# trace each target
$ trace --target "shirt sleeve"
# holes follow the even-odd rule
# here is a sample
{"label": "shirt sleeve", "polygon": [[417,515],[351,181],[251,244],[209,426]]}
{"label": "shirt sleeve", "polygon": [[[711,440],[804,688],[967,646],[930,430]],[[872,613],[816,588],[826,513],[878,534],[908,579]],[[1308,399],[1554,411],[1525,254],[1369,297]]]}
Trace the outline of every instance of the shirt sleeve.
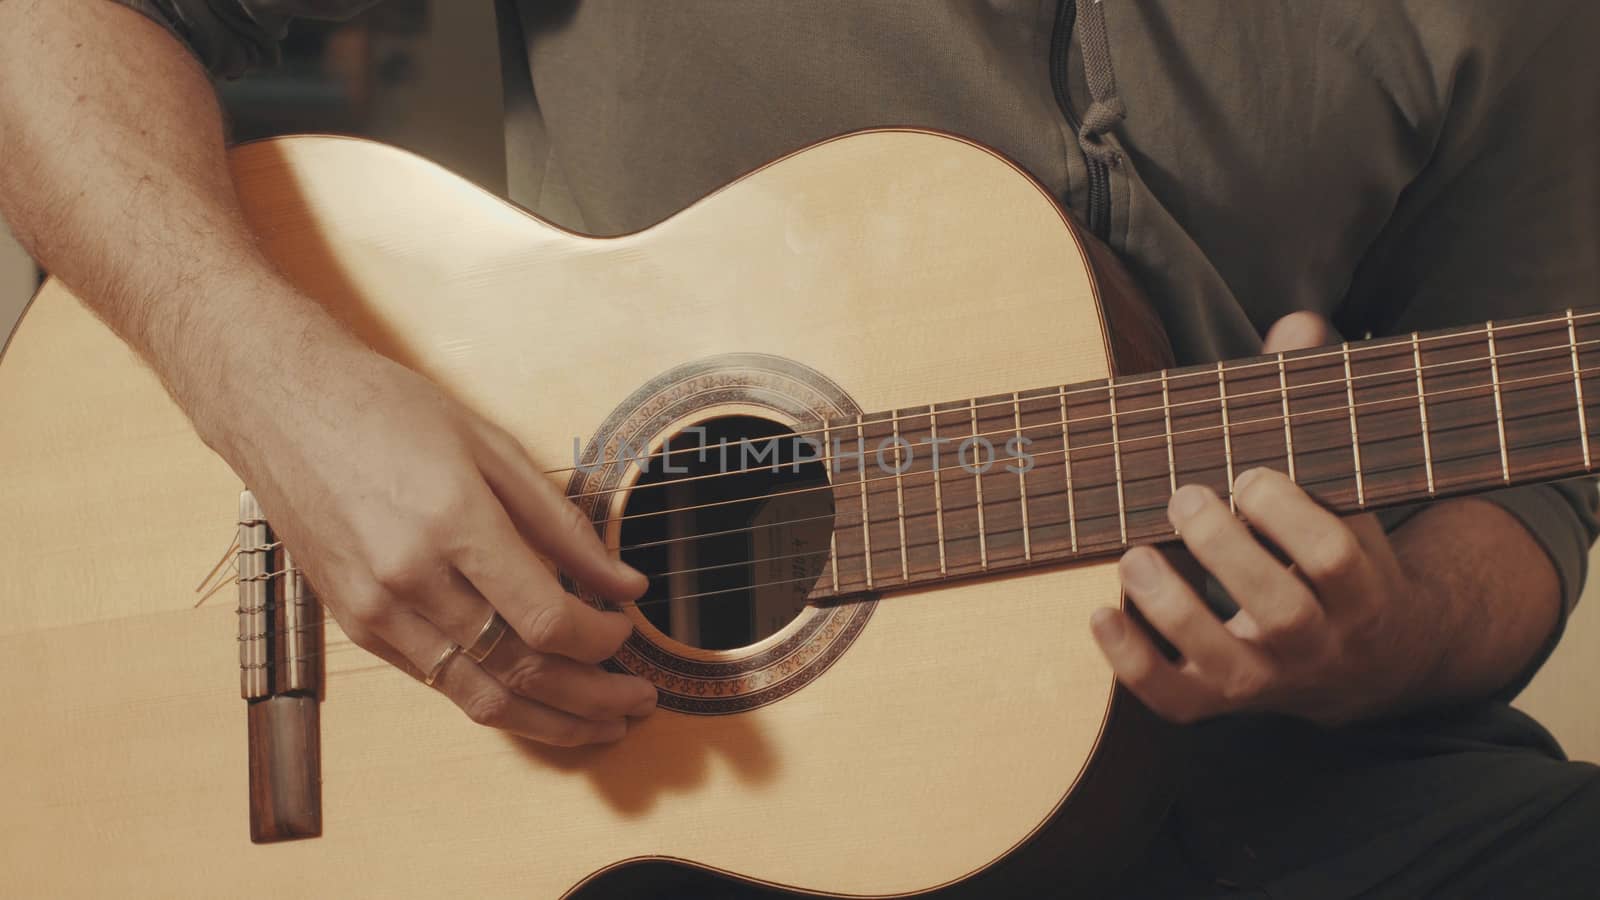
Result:
{"label": "shirt sleeve", "polygon": [[[1600,56],[1593,49],[1600,36],[1600,3],[1570,2],[1539,4],[1533,16],[1516,15],[1491,47],[1458,47],[1449,60],[1435,60],[1436,91],[1442,102],[1441,123],[1424,168],[1398,201],[1390,226],[1369,251],[1353,284],[1343,331],[1391,334],[1580,308],[1600,303]],[[1482,495],[1514,515],[1545,550],[1560,577],[1564,600],[1561,627],[1580,594],[1587,571],[1588,549],[1600,533],[1594,480],[1586,478],[1557,484],[1529,486]],[[1389,518],[1391,526],[1406,515],[1401,510]]]}
{"label": "shirt sleeve", "polygon": [[380,0],[112,0],[144,14],[166,28],[185,44],[214,76],[234,79],[252,68],[274,65],[279,61],[279,45],[286,33],[291,19],[297,17],[336,21],[350,18]]}

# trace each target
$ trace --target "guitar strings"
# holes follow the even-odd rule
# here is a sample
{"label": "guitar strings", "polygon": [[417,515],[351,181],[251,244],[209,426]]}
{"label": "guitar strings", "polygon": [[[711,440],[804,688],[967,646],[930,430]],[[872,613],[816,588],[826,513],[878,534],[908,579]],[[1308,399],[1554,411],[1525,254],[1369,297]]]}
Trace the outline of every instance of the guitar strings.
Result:
{"label": "guitar strings", "polygon": [[[618,550],[634,550],[725,535],[836,518],[832,513],[777,521],[753,525],[622,546]],[[1119,482],[1119,478],[1107,481],[1076,482],[1062,490],[1027,495],[1031,499],[1063,496],[1069,492],[1074,494],[1115,487]],[[878,522],[880,526],[891,523],[901,518],[912,519],[940,514],[941,509],[945,512],[960,512],[978,507],[974,499],[974,503],[949,506],[922,513],[896,517]],[[1319,453],[1348,453],[1351,445],[1348,441],[1340,440],[1328,446],[1296,450],[1296,458]],[[1418,431],[1364,441],[1367,447],[1398,441],[1421,441],[1422,431]],[[1151,481],[1168,481],[1171,475],[1163,469],[1163,471],[1120,479],[1120,483],[1125,486]],[[1473,423],[1431,427],[1427,430],[1431,437],[1471,428],[1487,428],[1487,423]],[[1277,431],[1282,423],[1282,417],[1267,417],[1234,423],[1240,427],[1264,423],[1271,426],[1261,431]],[[1469,458],[1497,454],[1497,448],[1460,457],[1446,457],[1435,460],[1433,465],[1440,466]],[[1120,514],[1116,511],[1090,515],[1075,515],[1070,518],[1075,522],[1091,521],[1098,518],[1115,518]],[[1506,452],[1523,451],[1570,440],[1563,438],[1558,441],[1544,442],[1528,445],[1511,445]],[[1342,475],[1316,481],[1296,482],[1304,486],[1308,486],[1353,478],[1353,469],[1351,475]],[[1173,432],[1174,437],[1217,430],[1217,426]],[[1342,421],[1346,415],[1345,409],[1316,411],[1330,414],[1330,420]],[[1540,417],[1541,413],[1531,413],[1526,415],[1506,417],[1505,422],[1517,422]],[[1398,467],[1363,469],[1363,476],[1384,474]],[[1203,466],[1177,470],[1173,475],[1184,472],[1209,471],[1217,466]],[[1392,402],[1406,402],[1410,398],[1395,398],[1387,401],[1371,401],[1369,406]],[[1127,515],[1135,515],[1152,510],[1148,507],[1125,510]],[[935,475],[936,469],[912,474],[905,477]],[[1398,468],[1411,469],[1424,467],[1426,463],[1412,463]],[[1072,450],[1110,447],[1110,442]],[[1458,402],[1479,398],[1451,398],[1442,402]],[[1204,443],[1196,440],[1174,445],[1194,446]],[[1478,390],[1478,386],[1452,389],[1457,391]],[[1012,473],[995,473],[986,477],[999,477]],[[1103,455],[1095,461],[1106,462],[1109,458]],[[1528,380],[1555,376],[1530,376]],[[1534,388],[1514,388],[1506,393]],[[763,499],[759,496],[750,498],[746,502]],[[1501,383],[1514,384],[1523,379]],[[1057,454],[1062,451],[1048,451],[1048,454]],[[1257,404],[1264,407],[1277,404]],[[1037,456],[1045,456],[1047,452],[1042,452]],[[1158,439],[1165,435],[1153,435]],[[948,470],[937,470],[941,473]]]}
{"label": "guitar strings", "polygon": [[[1402,336],[1392,336],[1381,340],[1396,340],[1404,343],[1349,347],[1348,341],[1337,349],[1300,356],[1287,356],[1301,351],[1285,351],[1254,363],[1240,363],[1226,370],[1230,374],[1265,367],[1276,371],[1281,356],[1285,363],[1299,363],[1313,360],[1339,358],[1342,362],[1347,350],[1353,364],[1357,361],[1367,362],[1411,355],[1412,343]],[[1475,338],[1493,333],[1500,337],[1519,329],[1552,327],[1545,331],[1561,331],[1581,320],[1600,317],[1600,310],[1576,314],[1569,308],[1564,314],[1550,318],[1495,326],[1491,321],[1483,328],[1462,332],[1427,335],[1414,334],[1418,345],[1454,339],[1465,339],[1457,345],[1434,349],[1454,349],[1475,344]],[[1128,376],[1129,380],[1112,380],[1119,389],[1160,384],[1163,374],[1170,380],[1196,378],[1208,381],[1217,370],[1207,367],[1200,371],[1177,373],[1167,368],[1157,373],[1144,373],[1144,377]],[[707,448],[691,447],[633,458],[615,459],[609,462],[661,459],[682,453],[702,452]],[[871,418],[855,417],[855,421],[846,420],[837,427],[844,428],[892,423],[894,416],[892,412],[888,418]],[[608,464],[604,459],[594,463],[543,470],[546,475],[568,473]],[[790,438],[829,434],[836,429],[831,425],[821,428],[790,433]],[[1064,391],[1066,397],[1106,390],[1106,385],[1092,385]],[[986,401],[967,408],[984,409],[1010,406],[1013,400]],[[1056,397],[1060,391],[1043,396]],[[960,412],[958,407],[946,412]],[[1571,344],[1562,344],[1563,350]],[[1394,351],[1382,356],[1377,354]]]}
{"label": "guitar strings", "polygon": [[[1071,454],[1110,448],[1121,449],[1130,445],[1146,441],[1163,441],[1170,436],[1173,440],[1173,447],[1190,447],[1209,444],[1211,438],[1183,440],[1177,439],[1224,430],[1220,424],[1153,434],[1111,442],[1092,443],[1037,453],[1034,457],[1062,455],[1069,464]],[[624,545],[612,549],[618,552],[643,549],[683,542],[836,518],[833,513],[778,520],[751,526],[737,527]],[[1491,383],[1444,390],[1424,397],[1436,398],[1436,404],[1468,401],[1489,395],[1494,389]],[[1269,416],[1229,423],[1225,432],[1230,435],[1255,433],[1248,426],[1265,424],[1263,431],[1278,431],[1286,417],[1276,414]],[[1289,415],[1289,419],[1310,419],[1319,415],[1329,421],[1343,421],[1348,414],[1348,405],[1336,408],[1303,411]],[[932,476],[942,481],[944,473],[957,470],[953,468],[939,468],[866,479],[865,484],[925,476]],[[1407,406],[1414,402],[1414,397],[1405,396],[1358,403],[1355,408],[1360,410],[1387,404]],[[853,493],[862,482],[858,481],[806,488],[784,493],[801,493],[834,489]],[[1342,440],[1329,447],[1300,450],[1295,455],[1302,456],[1322,452],[1342,452],[1349,449],[1350,443]],[[1117,480],[1106,482],[1091,481],[1072,485],[1072,491],[1090,491],[1115,486]],[[1469,423],[1464,425],[1430,427],[1427,432],[1431,436],[1472,427],[1487,427],[1486,423]],[[1502,381],[1502,386],[1547,378],[1565,381],[1567,376],[1564,372]],[[1135,484],[1141,481],[1169,478],[1166,472],[1121,479],[1124,485]],[[782,493],[769,493],[721,502],[727,504],[746,503],[764,500]],[[1413,434],[1365,441],[1368,446],[1394,440],[1421,439],[1421,430]],[[1252,404],[1241,412],[1257,408],[1278,410],[1281,406],[1276,400]],[[963,469],[959,478],[981,475],[988,477],[999,477],[1008,473],[976,473]],[[1449,394],[1471,391],[1483,392],[1478,396],[1441,398]],[[678,512],[706,507],[715,504],[704,504],[699,507],[672,508],[664,512]],[[1106,453],[1091,457],[1091,461],[1104,462],[1109,458]],[[1159,447],[1132,449],[1129,453],[1163,449]],[[976,507],[963,506],[946,507],[955,511]],[[1511,417],[1505,421],[1519,421],[1522,417]],[[1532,389],[1538,386],[1511,390]]]}
{"label": "guitar strings", "polygon": [[[1306,410],[1242,421],[1177,431],[1165,431],[1161,433],[1098,443],[1064,447],[1059,450],[1044,450],[1030,455],[1034,459],[1062,456],[1069,460],[1072,454],[1099,449],[1112,448],[1119,452],[1137,443],[1173,440],[1175,446],[1192,446],[1203,442],[1197,439],[1177,441],[1180,436],[1202,435],[1220,432],[1230,436],[1241,426],[1266,423],[1280,428],[1285,420],[1294,421],[1320,416],[1336,419],[1347,417],[1351,412],[1387,404],[1416,404],[1420,400],[1432,404],[1441,404],[1473,399],[1473,397],[1448,397],[1454,394],[1472,391],[1489,395],[1498,389],[1504,395],[1506,386],[1545,380],[1546,385],[1529,385],[1514,390],[1528,390],[1543,386],[1560,384],[1597,369],[1581,369],[1499,380],[1498,388],[1493,384],[1471,385],[1380,400],[1364,401],[1335,408]],[[952,466],[920,472],[905,472],[766,493],[758,496],[715,501],[619,516],[605,521],[627,521],[657,517],[670,514],[722,507],[781,497],[803,495],[827,491],[854,491],[865,485],[904,479],[921,475],[954,471]],[[1281,397],[1280,391],[1262,391],[1238,396],[1241,400],[1251,396]],[[1260,402],[1251,407],[1279,407],[1278,402]],[[1151,407],[1127,412],[1158,412],[1162,407]],[[1028,428],[1045,428],[1061,425],[1057,422],[1037,425]],[[1391,383],[1409,383],[1416,378],[1412,376]],[[982,475],[965,468],[963,463],[962,468],[966,475]],[[639,546],[622,546],[618,550],[639,549]],[[1117,418],[1120,426],[1127,427],[1120,414]],[[694,536],[686,536],[678,540],[693,540]],[[1000,433],[1015,433],[1015,428]],[[1541,348],[1544,353],[1551,348]],[[785,524],[780,521],[771,525]]]}
{"label": "guitar strings", "polygon": [[[1080,546],[1068,555],[1046,561],[1043,565],[1065,565],[1147,544],[1172,540],[1178,535],[1168,524],[1146,533],[1132,534],[1125,540],[1116,538]],[[675,595],[641,600],[613,608],[640,607],[754,590],[761,588],[822,579],[826,572],[820,571],[816,574],[797,578],[751,582],[745,585],[684,595]],[[1078,523],[1165,511],[1165,505],[1130,508],[1123,511],[1113,510],[1074,518]],[[934,573],[936,569],[903,573],[892,570],[876,587],[897,588],[917,584],[912,579]],[[1068,523],[1064,520],[1042,526],[1035,524],[1025,528],[1012,528],[990,533],[989,538],[1037,531],[1042,527],[1066,527]],[[1443,458],[1435,461],[1436,466],[1498,455],[1496,449]],[[1333,476],[1296,483],[1303,489],[1344,482],[1351,476]],[[1420,464],[1401,464],[1369,470],[1368,475],[1379,475],[1420,469]],[[1512,446],[1508,450],[1525,451],[1566,443],[1566,438]],[[1026,563],[1025,558],[1020,556],[993,567],[996,571],[1013,571],[1018,567],[1013,563]],[[941,542],[936,538],[907,544],[906,549],[936,547]],[[698,568],[647,576],[653,581],[671,575],[698,572]],[[1042,499],[1065,496],[1066,490],[1052,490],[1034,496]],[[864,586],[839,593],[835,597],[869,592]],[[802,555],[828,557],[833,551],[820,549]],[[788,557],[765,557],[748,561],[750,565]],[[898,552],[899,544],[874,554]],[[1227,500],[1231,491],[1218,492],[1220,499]],[[967,574],[982,574],[986,569],[978,568]],[[866,557],[865,550],[851,557]],[[1420,432],[1410,438],[1420,438]],[[978,540],[975,535],[966,540]],[[839,591],[835,584],[830,590]]]}
{"label": "guitar strings", "polygon": [[[1303,402],[1345,392],[1348,386],[1354,389],[1355,383],[1384,378],[1391,380],[1359,385],[1363,389],[1413,383],[1419,373],[1425,374],[1433,370],[1435,379],[1441,374],[1435,370],[1486,362],[1500,363],[1508,359],[1514,359],[1513,365],[1547,360],[1525,360],[1513,358],[1539,354],[1556,354],[1548,360],[1570,355],[1575,349],[1600,344],[1600,338],[1588,341],[1534,348],[1441,363],[1427,364],[1420,367],[1335,378],[1298,385],[1291,385],[1230,395],[1226,399],[1230,408],[1234,408],[1235,401],[1266,398],[1266,402],[1275,405],[1286,396],[1290,402]],[[1149,413],[1159,416],[1171,415],[1173,411],[1194,407],[1202,407],[1198,412],[1207,413],[1221,409],[1221,397],[1210,397],[1132,409],[1123,409],[1114,414],[1110,413],[1049,421],[982,432],[963,433],[950,438],[946,443],[1004,436],[1022,437],[1027,432],[1050,428],[1050,437],[1054,437],[1056,432],[1076,426],[1080,429],[1115,418],[1119,427],[1131,424],[1146,424],[1130,419],[1136,414]],[[825,454],[817,457],[798,458],[786,463],[774,463],[769,466],[722,471],[628,487],[609,488],[580,492],[568,495],[568,500],[573,500],[678,485],[766,471],[775,472],[787,465],[795,472],[802,465],[830,462],[840,457]],[[701,508],[743,502],[742,500],[726,500],[692,507],[677,507],[622,516],[623,520],[652,517]],[[902,421],[919,419],[925,417],[932,419],[940,415],[960,415],[969,411],[970,407],[933,412],[918,412],[898,417]],[[928,442],[908,443],[896,447],[896,464],[900,462],[900,453],[938,446],[931,438]],[[1059,392],[1006,402],[1002,405],[1013,407],[1023,402],[1055,401],[1062,395]],[[1210,370],[1199,385],[1173,387],[1169,382],[1169,390],[1185,390],[1194,387],[1209,387],[1217,384],[1215,370]],[[865,450],[863,437],[856,441],[863,446],[859,452],[839,455],[859,460],[873,451]],[[1421,394],[1402,399],[1410,401],[1431,399],[1432,395],[1425,390]],[[637,458],[619,458],[603,465],[634,462]],[[780,440],[799,439],[800,433],[776,436]],[[897,477],[893,474],[866,480],[869,482]],[[1127,439],[1124,443],[1151,439],[1151,436]],[[711,448],[692,447],[688,450],[704,453]],[[1135,400],[1156,396],[1152,393],[1143,395],[1135,395]],[[716,446],[725,452],[729,445],[724,442]],[[1305,393],[1318,388],[1328,388],[1317,393]],[[881,462],[881,440],[887,436],[878,436],[880,440],[879,456]],[[800,491],[824,489],[820,486],[810,489],[796,489]],[[841,426],[841,430],[856,430],[848,426]],[[784,496],[775,492],[766,496]],[[1326,412],[1324,410],[1313,410],[1308,413]],[[1490,388],[1492,384],[1486,384],[1481,387]],[[1572,374],[1569,369],[1563,376]],[[1015,411],[1020,414],[1020,406]]]}

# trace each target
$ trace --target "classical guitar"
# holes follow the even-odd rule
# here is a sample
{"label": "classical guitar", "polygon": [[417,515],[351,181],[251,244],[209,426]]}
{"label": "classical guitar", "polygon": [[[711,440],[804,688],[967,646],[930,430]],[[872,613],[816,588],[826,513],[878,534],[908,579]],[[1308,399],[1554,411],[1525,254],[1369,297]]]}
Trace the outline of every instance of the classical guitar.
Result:
{"label": "classical guitar", "polygon": [[232,157],[247,213],[270,256],[358,334],[519,436],[616,551],[653,577],[617,666],[655,681],[663,709],[614,747],[549,750],[466,724],[450,703],[352,645],[331,622],[242,483],[200,443],[155,378],[58,283],[40,290],[0,361],[0,760],[0,870],[18,896],[162,895],[639,896],[686,875],[774,891],[877,897],[962,888],[990,895],[1026,876],[1062,891],[1114,866],[1164,803],[1156,775],[1168,737],[1119,692],[1085,625],[1092,608],[1120,600],[1114,559],[1127,546],[1173,539],[1162,509],[1176,484],[1203,481],[1221,492],[1248,466],[1278,466],[1334,510],[1353,511],[1589,472],[1600,318],[1576,311],[1186,368],[1170,368],[1163,332],[1109,252],[1082,233],[1038,184],[994,152],[945,134],[886,129],[826,141],[766,166],[646,231],[602,240],[542,223],[407,153],[354,139],[294,138],[242,146]]}

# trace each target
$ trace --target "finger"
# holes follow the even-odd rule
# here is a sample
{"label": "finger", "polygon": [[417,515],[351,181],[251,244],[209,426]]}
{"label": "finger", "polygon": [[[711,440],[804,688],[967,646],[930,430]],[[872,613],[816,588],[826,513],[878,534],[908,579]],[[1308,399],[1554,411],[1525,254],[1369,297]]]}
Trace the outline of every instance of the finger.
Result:
{"label": "finger", "polygon": [[523,643],[533,651],[560,655],[588,663],[598,663],[614,655],[632,631],[632,624],[623,613],[601,611],[565,591],[549,570],[529,548],[511,521],[496,506],[486,514],[486,523],[475,531],[483,538],[454,552],[452,562],[473,588],[498,610]]}
{"label": "finger", "polygon": [[[652,683],[639,677],[613,673],[557,655],[532,651],[516,634],[505,633],[479,665],[515,693],[584,718],[600,720],[625,716],[642,717],[653,711],[658,693]],[[464,647],[472,648],[496,610],[460,576],[453,573],[450,582],[428,595],[416,609],[450,639]]]}
{"label": "finger", "polygon": [[1171,721],[1186,724],[1218,714],[1217,698],[1193,679],[1188,677],[1162,655],[1151,640],[1120,610],[1101,608],[1091,616],[1091,628],[1097,643],[1119,680],[1152,711]]}
{"label": "finger", "polygon": [[1308,582],[1329,612],[1342,605],[1360,602],[1375,583],[1375,575],[1369,555],[1356,533],[1339,518],[1320,505],[1283,474],[1269,469],[1251,469],[1236,480],[1234,496],[1237,507],[1250,523],[1292,560],[1301,576]]}
{"label": "finger", "polygon": [[[1189,550],[1222,585],[1259,628],[1263,642],[1280,654],[1294,654],[1313,650],[1327,637],[1325,612],[1317,597],[1305,584],[1276,559],[1213,492],[1199,484],[1181,487],[1169,502],[1169,518]],[[1258,510],[1261,516],[1276,516],[1280,512],[1270,507]]]}
{"label": "finger", "polygon": [[608,552],[591,523],[533,463],[520,443],[500,429],[488,426],[481,429],[488,451],[479,462],[486,480],[529,543],[553,560],[557,567],[594,593],[612,602],[625,603],[637,599],[647,589],[648,579]]}
{"label": "finger", "polygon": [[1263,353],[1277,353],[1326,345],[1336,333],[1325,317],[1311,311],[1299,311],[1280,318],[1268,331],[1263,344]]}
{"label": "finger", "polygon": [[587,719],[599,721],[623,717],[638,718],[650,715],[657,706],[657,689],[649,681],[635,676],[616,673],[560,656],[531,652],[513,635],[507,635],[481,665],[516,694],[534,699],[553,708]]}
{"label": "finger", "polygon": [[1166,638],[1232,708],[1253,702],[1266,688],[1271,674],[1270,664],[1259,650],[1232,634],[1211,611],[1184,578],[1155,550],[1142,546],[1125,554],[1119,567],[1125,591],[1152,627]]}
{"label": "finger", "polygon": [[[559,711],[517,695],[459,651],[440,669],[432,686],[444,693],[475,723],[555,746],[576,746],[617,741],[626,734],[627,722],[620,717],[602,721],[593,721]],[[433,625],[414,613],[407,611],[392,615],[383,638],[405,657],[415,672],[428,673],[435,668],[443,652],[452,642]]]}

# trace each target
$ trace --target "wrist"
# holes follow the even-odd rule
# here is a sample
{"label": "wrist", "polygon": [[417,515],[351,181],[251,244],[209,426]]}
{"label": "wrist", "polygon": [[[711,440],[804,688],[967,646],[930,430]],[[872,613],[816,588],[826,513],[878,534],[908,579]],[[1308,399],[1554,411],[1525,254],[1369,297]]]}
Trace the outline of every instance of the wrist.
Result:
{"label": "wrist", "polygon": [[270,286],[265,289],[230,294],[238,300],[227,306],[205,303],[186,318],[182,334],[167,352],[164,375],[177,402],[189,417],[201,439],[237,469],[271,425],[298,415],[296,407],[311,395],[316,384],[341,371],[351,371],[377,356],[314,301],[288,286]]}

